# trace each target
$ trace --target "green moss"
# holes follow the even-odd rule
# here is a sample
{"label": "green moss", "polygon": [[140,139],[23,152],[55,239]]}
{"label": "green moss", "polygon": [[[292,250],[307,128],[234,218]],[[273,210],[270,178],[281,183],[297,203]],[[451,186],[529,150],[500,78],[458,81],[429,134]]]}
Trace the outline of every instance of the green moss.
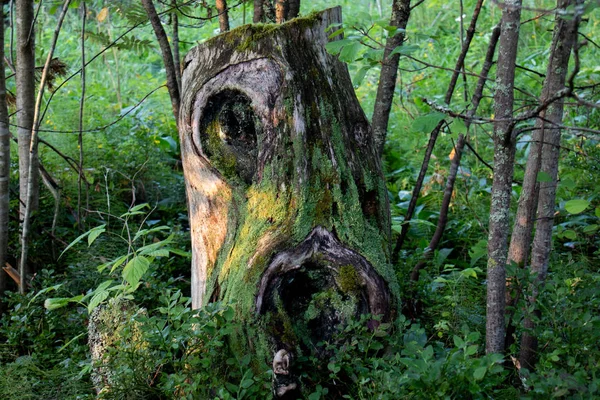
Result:
{"label": "green moss", "polygon": [[355,268],[351,265],[345,265],[340,267],[338,277],[338,284],[343,293],[355,293],[359,291],[361,287],[361,282],[358,274]]}
{"label": "green moss", "polygon": [[218,121],[215,120],[209,124],[206,130],[207,140],[206,139],[207,153],[209,154],[212,165],[227,178],[232,179],[237,177],[236,170],[236,164],[237,164],[235,155],[228,149],[224,146],[220,134],[221,127]]}

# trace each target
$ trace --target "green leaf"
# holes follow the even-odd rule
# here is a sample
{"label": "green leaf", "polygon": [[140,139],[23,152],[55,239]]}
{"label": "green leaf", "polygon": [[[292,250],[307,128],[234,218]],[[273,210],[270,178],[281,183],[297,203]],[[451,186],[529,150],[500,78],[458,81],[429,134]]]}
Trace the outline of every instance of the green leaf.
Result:
{"label": "green leaf", "polygon": [[461,118],[454,118],[452,123],[451,128],[453,134],[463,134],[463,135],[467,133],[467,128],[464,122]]}
{"label": "green leaf", "polygon": [[122,275],[125,280],[131,285],[134,286],[138,284],[140,280],[143,275],[149,268],[150,262],[146,257],[142,256],[136,256],[128,262],[123,270]]}
{"label": "green leaf", "polygon": [[587,234],[591,234],[596,232],[599,228],[599,225],[597,224],[591,224],[593,225],[589,225],[583,228],[583,232]]}
{"label": "green leaf", "polygon": [[596,207],[595,212],[596,217],[600,218],[600,206],[598,207]]}
{"label": "green leaf", "polygon": [[341,28],[336,30],[327,36],[329,37],[327,38],[331,39],[339,35],[342,35],[344,32],[344,28]]}
{"label": "green leaf", "polygon": [[245,379],[241,382],[240,386],[245,389],[246,389],[253,385],[254,384],[254,380],[252,379]]}
{"label": "green leaf", "polygon": [[590,204],[590,202],[584,199],[576,199],[566,202],[565,207],[566,211],[571,214],[578,214],[584,211]]}
{"label": "green leaf", "polygon": [[144,254],[150,257],[168,257],[170,252],[169,251],[168,249],[159,249],[155,250]]}
{"label": "green leaf", "polygon": [[354,85],[357,87],[361,85],[367,72],[371,69],[371,66],[366,66],[361,68],[360,68],[358,72],[356,74],[354,78]]}
{"label": "green leaf", "polygon": [[537,175],[537,182],[552,182],[552,178],[548,173],[543,171],[539,171]]}
{"label": "green leaf", "polygon": [[65,306],[69,303],[71,299],[69,298],[47,298],[44,303],[44,307],[48,310],[53,310],[64,307]]}
{"label": "green leaf", "polygon": [[477,261],[483,257],[487,256],[487,240],[481,239],[483,240],[478,241],[478,243],[469,250],[469,255],[471,258],[471,262],[470,264],[472,268],[477,262]]}
{"label": "green leaf", "polygon": [[456,335],[454,335],[453,338],[454,343],[457,348],[463,348],[465,344],[463,340],[463,339]]}
{"label": "green leaf", "polygon": [[124,263],[129,256],[129,254],[120,257],[115,260],[110,272],[111,273],[115,271],[118,267]]}
{"label": "green leaf", "polygon": [[434,112],[421,116],[417,117],[413,122],[411,130],[415,132],[428,133],[432,131],[437,125],[441,121],[446,117],[445,114],[438,112]]}
{"label": "green leaf", "polygon": [[478,345],[469,345],[465,351],[465,356],[470,356],[476,354],[478,349]]}
{"label": "green leaf", "polygon": [[487,369],[487,367],[480,367],[474,370],[473,376],[475,380],[481,380],[485,376]]}
{"label": "green leaf", "polygon": [[135,241],[141,237],[143,236],[147,236],[148,234],[160,231],[167,231],[171,229],[170,227],[162,225],[163,226],[160,226],[148,229],[143,229],[137,232],[135,236],[134,237],[133,241]]}
{"label": "green leaf", "polygon": [[106,226],[105,224],[98,227],[92,229],[84,233],[71,242],[61,253],[59,257],[59,258],[68,250],[76,244],[78,243],[84,238],[89,235],[93,231],[98,229],[102,229]]}
{"label": "green leaf", "polygon": [[408,55],[420,49],[419,46],[413,45],[403,45],[396,47],[390,54],[390,56],[394,54]]}
{"label": "green leaf", "polygon": [[91,299],[89,304],[88,305],[88,313],[90,313],[100,304],[105,300],[106,300],[109,294],[109,292],[105,290],[100,290],[102,291],[97,291]]}
{"label": "green leaf", "polygon": [[30,301],[29,300],[28,306],[30,306],[33,301],[39,296],[45,293],[59,289],[62,285],[63,284],[58,284],[53,286],[45,288],[36,293]]}
{"label": "green leaf", "polygon": [[357,54],[361,47],[361,43],[358,41],[353,40],[351,43],[343,47],[339,55],[339,59],[344,62],[349,63],[355,61],[356,57]]}
{"label": "green leaf", "polygon": [[562,235],[564,237],[571,240],[575,240],[577,238],[577,234],[575,231],[571,230],[567,230],[563,232]]}
{"label": "green leaf", "polygon": [[96,227],[89,231],[88,242],[88,246],[92,246],[91,245],[98,237],[98,236],[106,231],[105,226],[106,225],[101,225],[103,226]]}
{"label": "green leaf", "polygon": [[140,211],[144,208],[150,208],[149,204],[148,203],[145,203],[135,206],[128,210],[129,211],[125,213],[120,216],[120,218],[125,218],[123,217],[129,216],[142,214],[144,213]]}
{"label": "green leaf", "polygon": [[326,51],[333,55],[338,55],[343,47],[352,42],[352,40],[348,39],[343,39],[341,40],[333,41],[328,43],[325,45]]}

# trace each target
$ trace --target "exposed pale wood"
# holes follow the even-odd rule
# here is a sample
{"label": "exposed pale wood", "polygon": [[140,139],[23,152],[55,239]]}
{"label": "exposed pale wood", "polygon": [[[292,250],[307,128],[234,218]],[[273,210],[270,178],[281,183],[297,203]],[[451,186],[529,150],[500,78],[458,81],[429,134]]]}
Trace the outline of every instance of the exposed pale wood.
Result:
{"label": "exposed pale wood", "polygon": [[[318,340],[331,337],[336,328],[364,313],[379,314],[383,320],[392,318],[398,307],[399,287],[390,264],[390,222],[388,198],[380,162],[368,121],[356,98],[346,65],[326,52],[324,46],[330,39],[324,29],[342,20],[340,7],[306,18],[298,18],[280,25],[248,25],[218,36],[191,50],[185,58],[182,79],[182,98],[179,126],[192,239],[192,306],[198,308],[215,299],[234,304],[241,323],[255,328],[254,335],[239,339],[252,349],[269,349],[269,354],[261,354],[268,363],[280,349],[292,354],[302,346],[312,352]],[[293,307],[295,292],[305,289],[298,307]],[[293,386],[294,381],[287,378],[281,381],[282,387]],[[292,320],[285,333],[281,320]],[[305,338],[297,334],[303,329],[310,331]]]}

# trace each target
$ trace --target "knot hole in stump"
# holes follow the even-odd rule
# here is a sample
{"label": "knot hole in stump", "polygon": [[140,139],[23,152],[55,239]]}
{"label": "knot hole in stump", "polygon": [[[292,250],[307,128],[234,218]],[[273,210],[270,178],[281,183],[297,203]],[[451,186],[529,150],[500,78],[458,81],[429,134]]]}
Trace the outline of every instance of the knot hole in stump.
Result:
{"label": "knot hole in stump", "polygon": [[281,342],[276,345],[293,350],[297,345],[307,354],[314,352],[322,356],[327,356],[317,344],[321,342],[331,342],[339,331],[350,321],[359,318],[361,314],[369,313],[369,307],[364,285],[352,265],[337,266],[316,257],[303,262],[299,268],[295,268],[276,278],[266,293],[266,302],[264,311],[275,320],[273,336]]}
{"label": "knot hole in stump", "polygon": [[250,185],[254,179],[257,167],[258,139],[261,132],[261,124],[252,107],[252,102],[246,95],[239,91],[226,89],[210,97],[203,111],[200,126],[200,136],[202,151],[211,164],[227,179],[238,179],[246,184]]}

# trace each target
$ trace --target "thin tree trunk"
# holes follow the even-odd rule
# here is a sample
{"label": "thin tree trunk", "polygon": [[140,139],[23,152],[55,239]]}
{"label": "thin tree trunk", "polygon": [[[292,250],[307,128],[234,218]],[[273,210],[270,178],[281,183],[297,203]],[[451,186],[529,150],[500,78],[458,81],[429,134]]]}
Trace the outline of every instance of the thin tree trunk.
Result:
{"label": "thin tree trunk", "polygon": [[254,23],[260,23],[264,22],[265,18],[264,10],[263,5],[263,0],[254,0],[253,5],[254,5],[253,22]]}
{"label": "thin tree trunk", "polygon": [[[449,206],[451,200],[455,182],[461,159],[463,150],[466,143],[466,136],[460,133],[454,148],[454,156],[452,160],[445,188],[441,207],[436,229],[422,260],[414,267],[411,276],[411,281],[417,281],[419,278],[419,271],[426,265],[426,261],[437,248],[444,232],[447,223]],[[500,32],[500,26],[496,26],[492,32],[492,34],[484,62],[472,100],[470,109],[466,116],[472,117],[476,114],[479,104],[483,96],[483,92],[489,71],[493,63],[493,59]],[[471,119],[466,119],[465,124],[468,129],[471,124]]]}
{"label": "thin tree trunk", "polygon": [[82,182],[83,178],[84,151],[83,144],[83,119],[85,99],[85,91],[86,87],[85,74],[85,32],[87,13],[87,9],[85,1],[81,2],[82,20],[81,45],[81,56],[82,60],[81,75],[81,94],[79,112],[79,133],[78,137],[79,153],[79,163],[78,167],[79,171],[78,178],[78,191],[77,214],[78,224],[80,230],[84,229],[83,224],[82,208],[83,188]]}
{"label": "thin tree trunk", "polygon": [[[9,206],[10,192],[9,188],[10,176],[10,135],[6,97],[7,92],[6,87],[4,55],[4,23],[0,28],[0,266],[4,266],[6,261],[8,244]],[[9,275],[0,270],[0,314],[2,311],[2,307],[1,299],[4,295],[6,289]]]}
{"label": "thin tree trunk", "polygon": [[[33,128],[30,136],[29,151],[29,172],[28,176],[32,176],[37,173],[38,163],[38,132],[41,121],[39,117],[44,90],[48,74],[49,67],[52,59],[62,24],[67,13],[69,4],[71,0],[65,0],[55,29],[51,47],[42,72],[39,89],[34,108]],[[27,277],[24,273],[28,270],[27,266],[29,246],[29,237],[31,226],[31,217],[33,209],[34,200],[37,198],[38,188],[34,183],[33,179],[28,180],[26,202],[26,211],[24,216],[21,240],[22,247],[21,252],[20,268],[21,280],[20,290],[23,294],[26,287]],[[18,143],[21,144],[21,138]],[[35,165],[36,170],[33,169]]]}
{"label": "thin tree trunk", "polygon": [[[392,263],[397,263],[399,253],[408,232],[410,223],[416,208],[417,202],[427,171],[430,159],[438,136],[446,121],[440,121],[430,134],[430,138],[428,144],[421,167],[402,226],[400,234],[397,239],[392,255]],[[458,59],[445,96],[445,102],[448,106],[451,101],[465,58],[475,33],[476,24],[483,4],[483,0],[479,0],[476,4],[470,24]],[[386,118],[385,129],[381,125],[379,135],[374,127],[376,137],[380,137],[381,133],[384,135],[380,144],[380,150],[383,150],[383,145],[385,141],[385,136],[387,128],[387,120]],[[386,116],[389,120],[389,108]],[[375,122],[375,114],[373,119]]]}
{"label": "thin tree trunk", "polygon": [[[226,0],[216,0],[216,7],[219,17],[220,32],[222,33],[230,30],[228,14],[228,10]],[[144,3],[150,0],[143,0],[143,4]]]}
{"label": "thin tree trunk", "polygon": [[288,0],[288,6],[287,19],[292,19],[298,17],[300,9],[300,5],[301,1],[299,0]]}
{"label": "thin tree trunk", "polygon": [[280,24],[284,22],[287,18],[287,9],[288,7],[287,0],[276,0],[275,10],[276,22],[276,23]]}
{"label": "thin tree trunk", "polygon": [[497,65],[496,90],[494,97],[494,104],[495,119],[493,136],[494,142],[494,174],[492,187],[489,225],[488,248],[487,288],[486,353],[500,353],[504,351],[505,331],[505,317],[506,267],[508,248],[509,216],[516,144],[516,138],[513,132],[512,113],[513,115],[515,66],[520,25],[521,0],[506,0],[503,5],[502,18],[502,26],[499,41],[499,53]]}
{"label": "thin tree trunk", "polygon": [[[173,114],[178,122],[178,118],[180,106],[180,95],[179,86],[177,82],[175,66],[168,39],[159,17],[153,4],[152,0],[142,0],[142,4],[144,7],[154,30],[156,37],[160,47],[165,68],[167,80],[167,86],[171,101]],[[220,4],[218,0],[216,4]]]}
{"label": "thin tree trunk", "polygon": [[175,68],[175,73],[179,92],[181,92],[181,68],[180,61],[179,38],[179,31],[178,16],[176,10],[176,0],[173,0],[171,4],[175,11],[171,15],[172,31],[173,53],[174,64]]}
{"label": "thin tree trunk", "polygon": [[405,38],[405,31],[410,15],[410,0],[394,0],[392,4],[392,11],[390,21],[390,25],[398,28],[398,31],[387,39],[383,57],[381,70],[372,119],[372,126],[375,144],[380,156],[382,154],[386,138],[388,125],[396,84],[400,53],[392,54],[393,50],[402,45]]}
{"label": "thin tree trunk", "polygon": [[[17,48],[16,82],[17,90],[16,96],[17,120],[17,135],[19,139],[19,165],[20,187],[20,199],[25,203],[29,178],[29,146],[33,121],[35,98],[35,66],[34,43],[34,9],[32,0],[25,0],[16,2]],[[35,172],[31,178],[36,188],[39,184],[39,175]],[[25,206],[21,205],[20,210],[20,216],[22,220],[26,212]],[[37,172],[36,165],[32,171]],[[32,204],[32,208],[36,208],[36,204]],[[25,274],[20,271],[21,276]]]}
{"label": "thin tree trunk", "polygon": [[[547,276],[554,218],[556,195],[561,132],[556,126],[562,124],[564,103],[563,99],[559,99],[549,106],[543,113],[544,121],[538,122],[539,129],[543,142],[538,144],[542,146],[541,161],[535,160],[539,166],[539,170],[549,177],[548,181],[541,182],[539,186],[539,197],[537,207],[537,221],[532,250],[531,272],[537,275],[537,282],[532,289],[528,310],[535,305],[537,295]],[[569,19],[561,18],[557,14],[549,62],[541,98],[541,103],[565,88],[566,75],[571,51],[576,41],[579,16]],[[524,326],[528,330],[523,333],[521,340],[520,359],[521,366],[531,370],[535,363],[537,348],[537,338],[529,331],[535,327],[531,318],[526,318]],[[557,10],[563,10],[579,2],[573,0],[557,0]]]}
{"label": "thin tree trunk", "polygon": [[[30,166],[29,149],[33,124],[35,101],[35,82],[34,27],[34,9],[32,0],[25,0],[16,2],[17,48],[16,82],[17,90],[16,98],[17,118],[17,131],[19,154],[19,178],[20,188],[19,192],[20,208],[20,219],[24,222],[26,211],[27,189],[30,181],[34,188],[39,187],[39,178],[37,165]],[[24,293],[26,277],[33,272],[27,265],[20,263],[24,266],[19,272],[21,281],[20,290]],[[37,208],[37,202],[35,197],[29,206],[32,211]],[[33,171],[31,177],[28,171]]]}

